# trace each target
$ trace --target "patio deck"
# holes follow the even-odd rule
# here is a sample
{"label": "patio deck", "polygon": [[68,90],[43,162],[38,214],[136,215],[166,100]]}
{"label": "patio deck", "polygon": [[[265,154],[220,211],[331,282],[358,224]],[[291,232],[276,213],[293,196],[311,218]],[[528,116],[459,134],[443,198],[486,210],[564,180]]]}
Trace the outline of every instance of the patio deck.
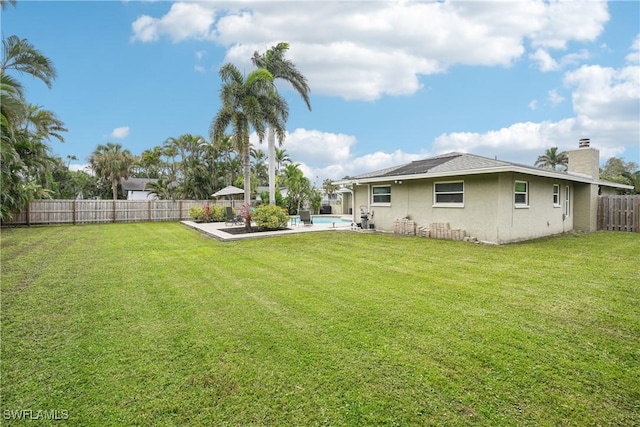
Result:
{"label": "patio deck", "polygon": [[244,225],[232,226],[228,226],[223,222],[201,223],[197,223],[193,221],[181,221],[182,224],[197,230],[204,234],[208,235],[222,241],[233,241],[254,238],[260,238],[278,236],[290,234],[309,232],[330,231],[352,231],[350,223],[339,222],[324,224],[319,224],[305,225],[299,222],[296,223],[285,230],[280,230],[259,232],[239,234],[233,234],[225,232],[224,229],[234,228],[239,229],[244,227]]}

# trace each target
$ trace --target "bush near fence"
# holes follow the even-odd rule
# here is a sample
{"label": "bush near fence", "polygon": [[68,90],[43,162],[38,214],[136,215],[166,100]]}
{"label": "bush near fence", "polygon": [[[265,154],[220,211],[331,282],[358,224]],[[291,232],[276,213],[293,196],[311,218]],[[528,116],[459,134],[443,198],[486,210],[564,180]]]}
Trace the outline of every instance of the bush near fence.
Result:
{"label": "bush near fence", "polygon": [[193,206],[203,206],[207,204],[214,206],[228,206],[229,201],[189,200],[154,200],[148,201],[116,200],[32,200],[24,211],[16,216],[13,221],[2,225],[72,224],[108,223],[125,222],[170,221],[190,220],[189,209]]}

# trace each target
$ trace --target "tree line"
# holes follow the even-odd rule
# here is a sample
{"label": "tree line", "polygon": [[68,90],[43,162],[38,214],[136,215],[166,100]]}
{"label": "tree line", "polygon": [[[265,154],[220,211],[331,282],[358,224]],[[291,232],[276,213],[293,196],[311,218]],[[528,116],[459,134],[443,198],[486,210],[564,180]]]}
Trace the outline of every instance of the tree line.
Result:
{"label": "tree line", "polygon": [[[2,39],[3,56],[0,65],[1,120],[0,161],[2,171],[0,221],[8,221],[27,206],[30,199],[109,198],[122,198],[122,181],[134,177],[153,179],[147,187],[160,199],[209,199],[213,193],[227,185],[243,186],[245,191],[245,203],[249,203],[258,186],[269,186],[269,191],[261,199],[285,207],[294,214],[304,203],[319,207],[321,195],[284,150],[275,146],[275,138],[280,146],[284,140],[288,108],[286,101],[279,95],[274,82],[279,79],[289,82],[311,110],[307,80],[285,56],[290,45],[280,43],[263,53],[255,52],[251,60],[257,68],[245,77],[233,64],[224,64],[219,73],[223,85],[220,92],[221,108],[211,122],[209,139],[199,135],[186,134],[168,138],[161,144],[146,150],[137,156],[120,145],[111,142],[98,145],[88,159],[91,171],[72,171],[69,167],[72,160],[79,160],[76,156],[68,155],[66,161],[52,152],[49,143],[53,140],[64,142],[65,125],[54,113],[27,100],[21,82],[12,74],[32,76],[51,88],[56,77],[56,71],[52,61],[25,39],[13,35]],[[268,137],[269,156],[251,145],[248,138],[253,130],[261,141]],[[328,180],[323,183],[327,192],[335,192],[336,188]],[[0,0],[2,10],[16,2]],[[283,186],[289,189],[285,198],[276,189]]]}

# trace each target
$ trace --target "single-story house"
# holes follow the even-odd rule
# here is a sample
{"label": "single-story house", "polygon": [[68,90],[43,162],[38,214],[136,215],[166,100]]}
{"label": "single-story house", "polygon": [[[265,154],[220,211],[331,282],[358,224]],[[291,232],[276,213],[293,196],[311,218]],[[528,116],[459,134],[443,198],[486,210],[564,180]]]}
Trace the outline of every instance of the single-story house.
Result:
{"label": "single-story house", "polygon": [[574,230],[595,231],[597,218],[597,198],[599,194],[615,194],[617,189],[632,189],[627,185],[599,180],[599,151],[591,147],[588,140],[580,140],[580,148],[568,152],[568,167],[566,172],[553,171],[470,154],[454,152],[440,155],[338,181],[350,195],[343,198],[357,224],[363,217],[378,230],[392,232],[397,228],[399,219],[407,218],[426,231],[435,225],[444,224],[480,241],[499,244],[532,239]]}
{"label": "single-story house", "polygon": [[155,179],[141,178],[129,178],[122,181],[121,184],[123,190],[127,192],[127,200],[154,200],[158,197],[150,191],[152,190],[147,189],[147,184],[151,182],[155,183],[157,180]]}

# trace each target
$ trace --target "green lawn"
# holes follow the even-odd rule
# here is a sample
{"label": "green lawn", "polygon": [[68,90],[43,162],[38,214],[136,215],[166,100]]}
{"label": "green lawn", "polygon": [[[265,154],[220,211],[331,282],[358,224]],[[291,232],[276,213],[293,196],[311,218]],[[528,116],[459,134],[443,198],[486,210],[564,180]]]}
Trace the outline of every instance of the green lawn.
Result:
{"label": "green lawn", "polygon": [[640,425],[640,234],[611,232],[561,237],[499,247],[387,235],[340,232],[310,233],[221,244],[175,222],[26,228],[2,230],[2,300],[1,409],[4,422],[15,411],[66,411],[70,425],[294,425],[298,426],[447,425]]}

